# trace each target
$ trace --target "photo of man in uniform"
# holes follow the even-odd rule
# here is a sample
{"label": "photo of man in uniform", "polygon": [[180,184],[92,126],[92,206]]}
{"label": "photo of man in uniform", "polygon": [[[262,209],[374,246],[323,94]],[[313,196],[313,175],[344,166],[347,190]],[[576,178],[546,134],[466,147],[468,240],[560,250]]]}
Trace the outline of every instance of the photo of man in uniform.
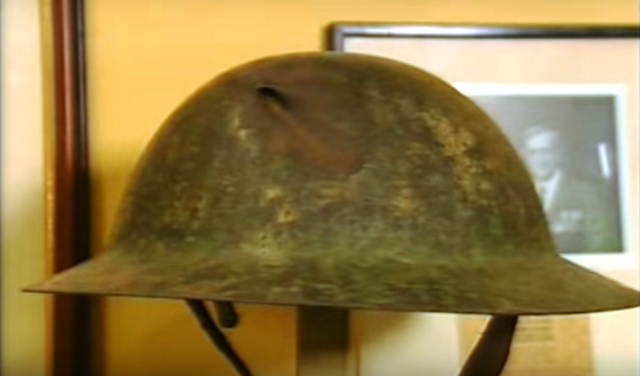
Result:
{"label": "photo of man in uniform", "polygon": [[528,169],[546,215],[548,224],[559,252],[565,254],[607,254],[623,252],[618,181],[619,176],[616,162],[616,131],[619,126],[616,119],[616,96],[607,94],[589,95],[583,91],[577,94],[534,94],[501,92],[500,94],[473,94],[472,99],[492,117],[511,141]]}
{"label": "photo of man in uniform", "polygon": [[597,183],[575,176],[563,168],[561,148],[561,136],[558,131],[548,126],[541,125],[528,128],[524,133],[521,153],[529,169],[557,246],[563,253],[598,253],[607,252],[611,245],[616,243],[612,236],[614,232],[609,219],[611,210],[606,207],[606,202],[603,198],[605,193]]}

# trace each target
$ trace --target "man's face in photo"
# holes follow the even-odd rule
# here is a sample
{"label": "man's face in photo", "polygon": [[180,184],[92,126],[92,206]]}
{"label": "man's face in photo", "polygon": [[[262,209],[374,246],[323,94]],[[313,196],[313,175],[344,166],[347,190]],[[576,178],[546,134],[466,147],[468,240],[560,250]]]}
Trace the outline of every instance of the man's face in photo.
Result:
{"label": "man's face in photo", "polygon": [[544,130],[531,135],[526,139],[524,147],[524,153],[525,159],[531,173],[536,180],[545,180],[550,178],[556,170],[560,169],[560,153],[558,149],[558,134],[550,130]]}

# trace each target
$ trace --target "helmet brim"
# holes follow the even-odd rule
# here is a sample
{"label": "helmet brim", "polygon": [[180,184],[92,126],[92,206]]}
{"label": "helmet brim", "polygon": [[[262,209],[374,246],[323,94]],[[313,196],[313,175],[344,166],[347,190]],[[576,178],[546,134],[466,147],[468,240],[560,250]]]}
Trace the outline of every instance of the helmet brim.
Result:
{"label": "helmet brim", "polygon": [[[322,276],[318,269],[310,270],[309,265],[277,264],[255,261],[251,266],[235,260],[204,259],[197,254],[175,252],[174,256],[158,258],[154,263],[146,263],[147,257],[120,251],[107,253],[58,275],[44,283],[27,288],[28,292],[79,294],[175,299],[192,299],[257,304],[328,306],[356,309],[389,310],[471,314],[510,315],[544,315],[589,313],[632,308],[640,305],[640,293],[622,284],[593,272],[555,255],[534,258],[528,257],[503,257],[476,263],[468,259],[451,258],[436,260],[419,268],[401,263],[345,265]],[[370,283],[373,275],[376,283]]]}

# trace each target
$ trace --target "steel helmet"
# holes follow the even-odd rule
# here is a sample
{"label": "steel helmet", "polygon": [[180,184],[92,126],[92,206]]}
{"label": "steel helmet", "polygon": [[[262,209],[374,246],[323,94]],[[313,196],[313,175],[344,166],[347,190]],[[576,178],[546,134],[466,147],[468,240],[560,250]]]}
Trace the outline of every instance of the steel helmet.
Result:
{"label": "steel helmet", "polygon": [[416,68],[384,58],[346,53],[298,53],[256,60],[226,72],[195,92],[167,119],[148,146],[129,185],[107,253],[60,274],[30,291],[229,301],[245,303],[330,306],[349,308],[505,315],[585,313],[634,307],[640,304],[638,292],[563,259],[557,252],[530,177],[510,143],[490,118],[469,99],[437,77]]}

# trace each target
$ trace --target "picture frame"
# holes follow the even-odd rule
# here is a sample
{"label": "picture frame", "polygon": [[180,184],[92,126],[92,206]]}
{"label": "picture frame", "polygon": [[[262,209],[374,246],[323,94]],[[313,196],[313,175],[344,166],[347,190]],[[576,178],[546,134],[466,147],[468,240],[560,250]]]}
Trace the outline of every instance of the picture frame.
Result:
{"label": "picture frame", "polygon": [[[562,256],[586,267],[598,269],[634,268],[638,261],[638,197],[631,192],[638,189],[638,175],[635,160],[640,159],[638,140],[638,53],[640,49],[640,28],[635,25],[615,25],[593,26],[583,25],[541,26],[354,23],[336,22],[326,27],[326,48],[335,51],[363,53],[392,58],[420,67],[440,77],[480,104],[505,132],[531,170],[531,166],[524,154],[524,146],[517,140],[525,124],[549,123],[572,138],[580,131],[588,130],[579,142],[563,140],[564,159],[574,160],[563,174],[565,184],[569,175],[588,175],[590,185],[595,169],[594,163],[600,164],[602,178],[596,177],[597,197],[606,197],[608,215],[591,215],[587,208],[577,203],[575,198],[592,190],[585,185],[572,185],[573,191],[556,188],[554,208],[546,210],[548,222]],[[608,117],[603,122],[586,122],[586,127],[580,128],[571,117],[581,115],[573,110],[578,107],[600,112],[599,117]],[[510,106],[518,102],[538,102],[537,109],[521,122]],[[602,224],[595,232],[603,233],[603,239],[590,241],[586,234],[595,222]],[[608,103],[600,111],[588,103],[596,98]],[[554,114],[545,110],[545,96],[547,103],[555,103]],[[591,166],[583,166],[584,157],[593,161]],[[610,68],[607,62],[616,59],[617,65]],[[573,196],[563,204],[562,196]],[[601,201],[584,198],[584,202]],[[543,203],[545,208],[554,206]]]}
{"label": "picture frame", "polygon": [[[638,161],[640,157],[638,141],[640,29],[637,25],[553,25],[543,26],[426,24],[333,22],[325,28],[325,47],[330,51],[366,54],[389,58],[416,66],[438,76],[472,99],[494,119],[524,160],[524,137],[518,141],[518,133],[524,134],[524,119],[536,119],[535,123],[553,119],[556,129],[578,139],[577,146],[566,142],[560,144],[574,159],[573,166],[588,175],[598,169],[611,179],[617,172],[618,185],[608,189],[618,195],[613,223],[619,220],[621,249],[613,252],[560,253],[564,258],[637,288],[639,271],[639,205],[637,192],[639,185]],[[574,315],[562,317],[525,317],[513,344],[512,363],[504,370],[505,375],[548,373],[548,363],[565,374],[585,376],[617,374],[632,375],[637,373],[638,336],[633,334],[623,339],[619,335],[638,325],[637,309],[598,315]],[[466,357],[470,344],[477,339],[486,317],[470,315],[455,318],[455,334],[451,334],[461,359]],[[385,360],[377,361],[370,349],[363,348],[360,355],[363,369],[379,367]],[[589,120],[588,132],[579,132],[578,125],[580,116],[595,117],[605,120],[597,122]],[[408,352],[415,351],[408,334],[396,341]],[[362,323],[361,332],[386,325],[381,320],[374,325]],[[604,169],[584,160],[606,163]],[[554,359],[541,360],[544,354],[553,354]],[[422,325],[416,325],[411,331],[424,330]],[[618,59],[616,65],[605,65],[612,59]],[[409,358],[402,358],[397,362],[410,362]],[[420,367],[420,360],[414,361],[414,367]],[[553,224],[547,213],[551,229]]]}

